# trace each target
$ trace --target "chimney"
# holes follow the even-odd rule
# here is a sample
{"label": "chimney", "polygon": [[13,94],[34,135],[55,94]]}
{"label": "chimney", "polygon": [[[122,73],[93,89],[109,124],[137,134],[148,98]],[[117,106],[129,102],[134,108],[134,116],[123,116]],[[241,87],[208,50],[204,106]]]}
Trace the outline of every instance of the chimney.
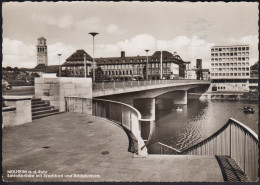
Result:
{"label": "chimney", "polygon": [[121,51],[121,58],[124,58],[125,56],[125,51]]}

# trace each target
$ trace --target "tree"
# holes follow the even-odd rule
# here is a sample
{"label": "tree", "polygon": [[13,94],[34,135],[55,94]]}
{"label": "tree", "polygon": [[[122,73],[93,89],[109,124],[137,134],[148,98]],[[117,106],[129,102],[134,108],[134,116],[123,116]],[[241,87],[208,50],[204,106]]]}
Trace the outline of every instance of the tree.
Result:
{"label": "tree", "polygon": [[[95,69],[95,81],[101,81],[109,79],[109,77],[105,75],[104,74],[103,69],[102,71],[101,67],[99,67]],[[91,70],[90,75],[93,79],[93,77],[92,72]]]}
{"label": "tree", "polygon": [[13,71],[13,68],[9,66],[7,66],[6,69],[8,71]]}
{"label": "tree", "polygon": [[258,70],[259,68],[259,62],[258,61],[253,65],[251,66],[251,70]]}

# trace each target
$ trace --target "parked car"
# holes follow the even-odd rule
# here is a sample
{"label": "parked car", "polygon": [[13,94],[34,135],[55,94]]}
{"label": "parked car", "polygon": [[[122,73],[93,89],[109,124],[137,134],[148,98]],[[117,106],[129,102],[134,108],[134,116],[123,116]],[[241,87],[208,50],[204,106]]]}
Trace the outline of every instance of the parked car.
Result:
{"label": "parked car", "polygon": [[2,89],[5,89],[10,90],[12,87],[6,80],[2,79]]}

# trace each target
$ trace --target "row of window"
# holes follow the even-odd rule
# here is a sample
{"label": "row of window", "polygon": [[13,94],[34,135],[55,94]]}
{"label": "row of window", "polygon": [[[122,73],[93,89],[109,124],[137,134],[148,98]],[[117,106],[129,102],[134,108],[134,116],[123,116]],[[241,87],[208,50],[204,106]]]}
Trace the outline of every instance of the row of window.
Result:
{"label": "row of window", "polygon": [[[98,63],[111,63],[116,62],[114,63],[119,63],[122,61],[118,60],[111,60],[105,61],[107,60],[100,60],[102,61],[97,60]],[[157,61],[159,62],[160,60],[160,58],[152,58],[151,60],[152,62]],[[146,62],[146,59],[137,59],[136,62]],[[134,59],[130,59],[129,62],[131,63],[135,61]],[[166,57],[162,60],[164,61],[168,61],[168,58]],[[125,61],[127,60],[122,60],[123,63],[127,62]]]}
{"label": "row of window", "polygon": [[214,68],[212,69],[210,70],[212,71],[249,71],[249,68]]}
{"label": "row of window", "polygon": [[249,76],[249,73],[211,73],[211,76],[217,76],[221,77],[226,76]]}
{"label": "row of window", "polygon": [[223,47],[219,48],[213,48],[212,47],[211,52],[223,52],[230,51],[228,52],[237,51],[249,51],[249,47]]}
{"label": "row of window", "polygon": [[214,79],[213,78],[212,83],[247,83],[248,80],[246,79]]}
{"label": "row of window", "polygon": [[240,63],[212,63],[211,65],[212,67],[217,66],[249,66],[249,62],[243,63],[244,62]]}
{"label": "row of window", "polygon": [[[101,65],[100,67],[103,69],[123,69],[132,68],[130,69],[135,68],[144,68],[145,66],[145,64],[120,64],[118,65]],[[156,68],[160,67],[160,63],[149,63],[148,66],[148,68]],[[163,63],[163,65],[162,63],[163,67],[170,67],[170,64],[172,63]]]}
{"label": "row of window", "polygon": [[[143,73],[143,71],[141,70],[135,71],[129,70],[125,70],[127,71],[104,71],[104,74],[107,75],[131,75],[133,74],[138,75],[142,75]],[[148,74],[159,74],[160,72],[160,70],[152,70],[148,72],[150,73]],[[164,70],[163,69],[163,74],[170,74],[170,71]]]}
{"label": "row of window", "polygon": [[[45,48],[43,47],[38,47],[37,50],[39,52],[45,52]],[[47,48],[46,47],[46,49],[47,49]]]}
{"label": "row of window", "polygon": [[219,57],[226,56],[249,56],[249,52],[238,52],[234,53],[212,53],[211,55],[212,57],[217,56],[221,56]]}
{"label": "row of window", "polygon": [[249,57],[241,57],[243,58],[240,57],[238,58],[211,58],[211,60],[212,62],[217,61],[249,61]]}

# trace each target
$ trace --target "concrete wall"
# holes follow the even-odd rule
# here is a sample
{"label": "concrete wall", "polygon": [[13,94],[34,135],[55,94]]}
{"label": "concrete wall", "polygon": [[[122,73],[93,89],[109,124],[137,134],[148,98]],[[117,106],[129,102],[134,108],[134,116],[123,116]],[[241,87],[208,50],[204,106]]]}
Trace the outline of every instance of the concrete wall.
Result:
{"label": "concrete wall", "polygon": [[74,96],[92,98],[92,79],[90,78],[73,78],[69,77],[53,78],[46,78],[40,77],[42,78],[35,78],[35,97],[44,100],[50,101],[50,104],[56,108],[58,108],[60,112],[66,111],[65,110],[65,101],[64,97],[70,96]]}
{"label": "concrete wall", "polygon": [[3,120],[2,128],[10,126],[18,125],[30,122],[32,122],[31,102],[31,97],[17,96],[4,96],[4,101],[6,108],[3,108],[2,112]]}

